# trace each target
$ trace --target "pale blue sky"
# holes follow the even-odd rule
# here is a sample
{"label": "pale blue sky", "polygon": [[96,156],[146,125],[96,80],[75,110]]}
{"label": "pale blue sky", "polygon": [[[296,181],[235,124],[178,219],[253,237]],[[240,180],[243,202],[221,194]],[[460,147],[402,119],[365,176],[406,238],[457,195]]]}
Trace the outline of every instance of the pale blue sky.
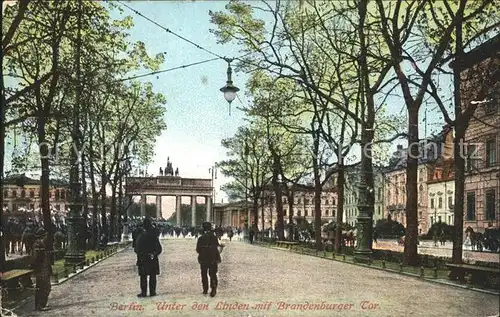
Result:
{"label": "pale blue sky", "polygon": [[[243,124],[242,113],[235,108],[242,105],[237,99],[233,103],[231,116],[228,112],[228,105],[219,89],[225,85],[227,64],[223,59],[166,73],[146,78],[153,83],[155,91],[163,93],[167,96],[166,115],[167,129],[157,141],[154,161],[148,168],[149,174],[157,174],[160,167],[165,168],[168,155],[174,168],[178,167],[182,177],[210,178],[209,169],[214,163],[225,158],[225,150],[221,145],[221,140],[233,135],[238,127]],[[228,1],[134,1],[125,3],[157,23],[219,55],[230,57],[239,56],[237,47],[233,45],[219,45],[209,30],[212,26],[209,20],[208,10],[223,10]],[[166,52],[165,62],[160,69],[167,69],[214,58],[214,56],[176,37],[131,11],[125,8],[123,14],[133,16],[135,25],[130,32],[132,41],[144,41],[150,54]],[[244,102],[244,88],[247,75],[233,72],[233,83],[241,88],[240,97]],[[226,181],[219,172],[215,184],[216,192],[216,202],[220,202],[224,194],[217,189]]]}

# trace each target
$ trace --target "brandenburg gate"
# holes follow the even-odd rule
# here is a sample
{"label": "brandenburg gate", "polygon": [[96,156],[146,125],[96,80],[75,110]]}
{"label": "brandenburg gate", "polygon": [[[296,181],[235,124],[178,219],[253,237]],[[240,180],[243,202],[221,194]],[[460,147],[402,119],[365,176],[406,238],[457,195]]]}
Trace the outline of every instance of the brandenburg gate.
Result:
{"label": "brandenburg gate", "polygon": [[161,215],[161,196],[176,196],[176,213],[177,225],[182,224],[181,219],[181,198],[185,196],[191,197],[191,222],[192,226],[196,226],[196,197],[203,196],[206,200],[206,221],[211,221],[210,216],[212,209],[212,200],[213,188],[211,179],[183,178],[178,176],[177,170],[175,177],[169,173],[165,173],[165,177],[161,171],[160,176],[152,177],[126,177],[126,194],[130,199],[134,196],[141,196],[141,216],[146,216],[146,195],[156,196],[157,218]]}

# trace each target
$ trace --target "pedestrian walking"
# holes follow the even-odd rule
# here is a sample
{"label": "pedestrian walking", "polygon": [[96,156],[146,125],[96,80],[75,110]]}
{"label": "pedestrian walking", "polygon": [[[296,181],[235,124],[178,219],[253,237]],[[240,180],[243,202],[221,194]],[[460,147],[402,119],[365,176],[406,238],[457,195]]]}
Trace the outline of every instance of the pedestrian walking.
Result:
{"label": "pedestrian walking", "polygon": [[198,238],[196,250],[198,254],[198,261],[200,265],[203,294],[207,295],[209,286],[208,275],[210,278],[210,286],[211,290],[210,295],[213,298],[216,294],[218,283],[217,275],[218,265],[221,261],[219,247],[223,248],[225,246],[219,243],[216,235],[212,230],[212,226],[210,222],[205,222],[202,224],[203,234]]}
{"label": "pedestrian walking", "polygon": [[160,271],[158,255],[162,253],[162,248],[156,232],[154,229],[150,220],[146,218],[143,223],[143,227],[144,231],[139,236],[136,243],[135,251],[137,254],[137,259],[138,271],[140,278],[140,284],[141,292],[136,296],[141,297],[147,297],[148,279],[149,275],[149,288],[150,296],[156,296],[156,288],[157,280],[156,276],[160,274]]}
{"label": "pedestrian walking", "polygon": [[46,248],[47,244],[47,232],[44,228],[40,228],[35,232],[36,240],[33,246],[33,253],[32,268],[36,277],[35,306],[35,310],[46,311],[51,308],[47,305],[49,295],[51,291],[51,283],[50,278],[52,274],[51,260],[50,255]]}

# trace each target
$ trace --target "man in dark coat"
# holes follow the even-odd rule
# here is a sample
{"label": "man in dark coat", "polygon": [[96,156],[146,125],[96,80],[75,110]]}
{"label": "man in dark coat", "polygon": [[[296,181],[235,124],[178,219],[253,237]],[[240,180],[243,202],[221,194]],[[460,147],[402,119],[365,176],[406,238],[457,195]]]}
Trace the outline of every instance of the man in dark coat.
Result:
{"label": "man in dark coat", "polygon": [[218,282],[217,275],[218,265],[221,261],[220,253],[218,247],[223,247],[225,246],[220,244],[215,234],[212,230],[211,223],[205,221],[202,226],[204,233],[198,238],[196,250],[198,254],[198,262],[200,263],[203,294],[207,295],[208,289],[208,279],[207,272],[210,277],[210,286],[211,290],[210,294],[211,298],[215,296]]}
{"label": "man in dark coat", "polygon": [[51,260],[50,255],[46,249],[46,245],[47,231],[43,228],[39,228],[36,233],[36,240],[33,246],[33,255],[32,268],[36,277],[35,306],[35,310],[45,311],[50,309],[47,305],[49,295],[51,291],[51,283],[50,278],[52,273]]}
{"label": "man in dark coat", "polygon": [[162,251],[162,247],[150,220],[146,218],[143,223],[144,232],[140,234],[137,240],[135,251],[137,254],[137,258],[138,272],[140,276],[140,282],[141,292],[137,297],[143,297],[147,296],[147,289],[148,283],[147,278],[149,275],[149,286],[150,296],[156,296],[156,275],[160,275],[160,270],[158,256]]}

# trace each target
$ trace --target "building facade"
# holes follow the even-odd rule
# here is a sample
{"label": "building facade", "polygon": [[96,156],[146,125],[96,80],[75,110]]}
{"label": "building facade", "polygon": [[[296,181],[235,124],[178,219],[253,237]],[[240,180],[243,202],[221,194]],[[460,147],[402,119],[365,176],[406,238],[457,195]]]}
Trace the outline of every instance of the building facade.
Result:
{"label": "building facade", "polygon": [[[420,142],[419,147],[419,153],[417,173],[417,185],[418,197],[417,205],[418,233],[422,234],[427,233],[431,225],[430,215],[433,211],[429,204],[429,199],[428,180],[430,179],[435,167],[442,161],[451,157],[453,146],[453,131],[449,126],[445,125],[440,133]],[[406,170],[407,150],[399,144],[397,151],[394,155],[384,173],[385,193],[384,207],[386,217],[401,223],[406,227],[406,184],[407,186]]]}
{"label": "building facade", "polygon": [[[33,179],[21,176],[22,175],[16,175],[14,176],[6,177],[3,188],[4,209],[9,212],[15,212],[21,209],[37,210],[41,207],[40,188],[40,180]],[[49,203],[52,209],[58,211],[66,211],[67,205],[69,202],[69,196],[70,194],[68,185],[57,181],[52,181],[49,191]],[[23,187],[19,186],[19,180],[23,179]]]}
{"label": "building facade", "polygon": [[500,105],[500,83],[499,79],[500,59],[500,34],[488,42],[466,54],[462,62],[458,63],[461,72],[462,84],[461,88],[462,98],[462,104],[464,108],[476,105],[477,107],[466,131],[464,142],[467,146],[464,207],[464,230],[470,227],[476,231],[483,232],[488,228],[498,227],[500,219]]}
{"label": "building facade", "polygon": [[[293,206],[291,210],[288,201],[288,197],[284,195],[282,197],[283,203],[284,223],[289,224],[289,214],[291,211],[293,219],[302,218],[306,220],[310,223],[313,223],[315,218],[314,191],[309,189],[301,188],[295,191]],[[264,229],[274,228],[277,221],[276,204],[274,191],[264,191],[264,204],[259,206],[258,225],[259,230],[262,230],[262,210],[264,215]],[[333,189],[327,189],[325,188],[322,193],[321,198],[321,218],[326,221],[335,220],[338,200],[337,197],[337,192]]]}

